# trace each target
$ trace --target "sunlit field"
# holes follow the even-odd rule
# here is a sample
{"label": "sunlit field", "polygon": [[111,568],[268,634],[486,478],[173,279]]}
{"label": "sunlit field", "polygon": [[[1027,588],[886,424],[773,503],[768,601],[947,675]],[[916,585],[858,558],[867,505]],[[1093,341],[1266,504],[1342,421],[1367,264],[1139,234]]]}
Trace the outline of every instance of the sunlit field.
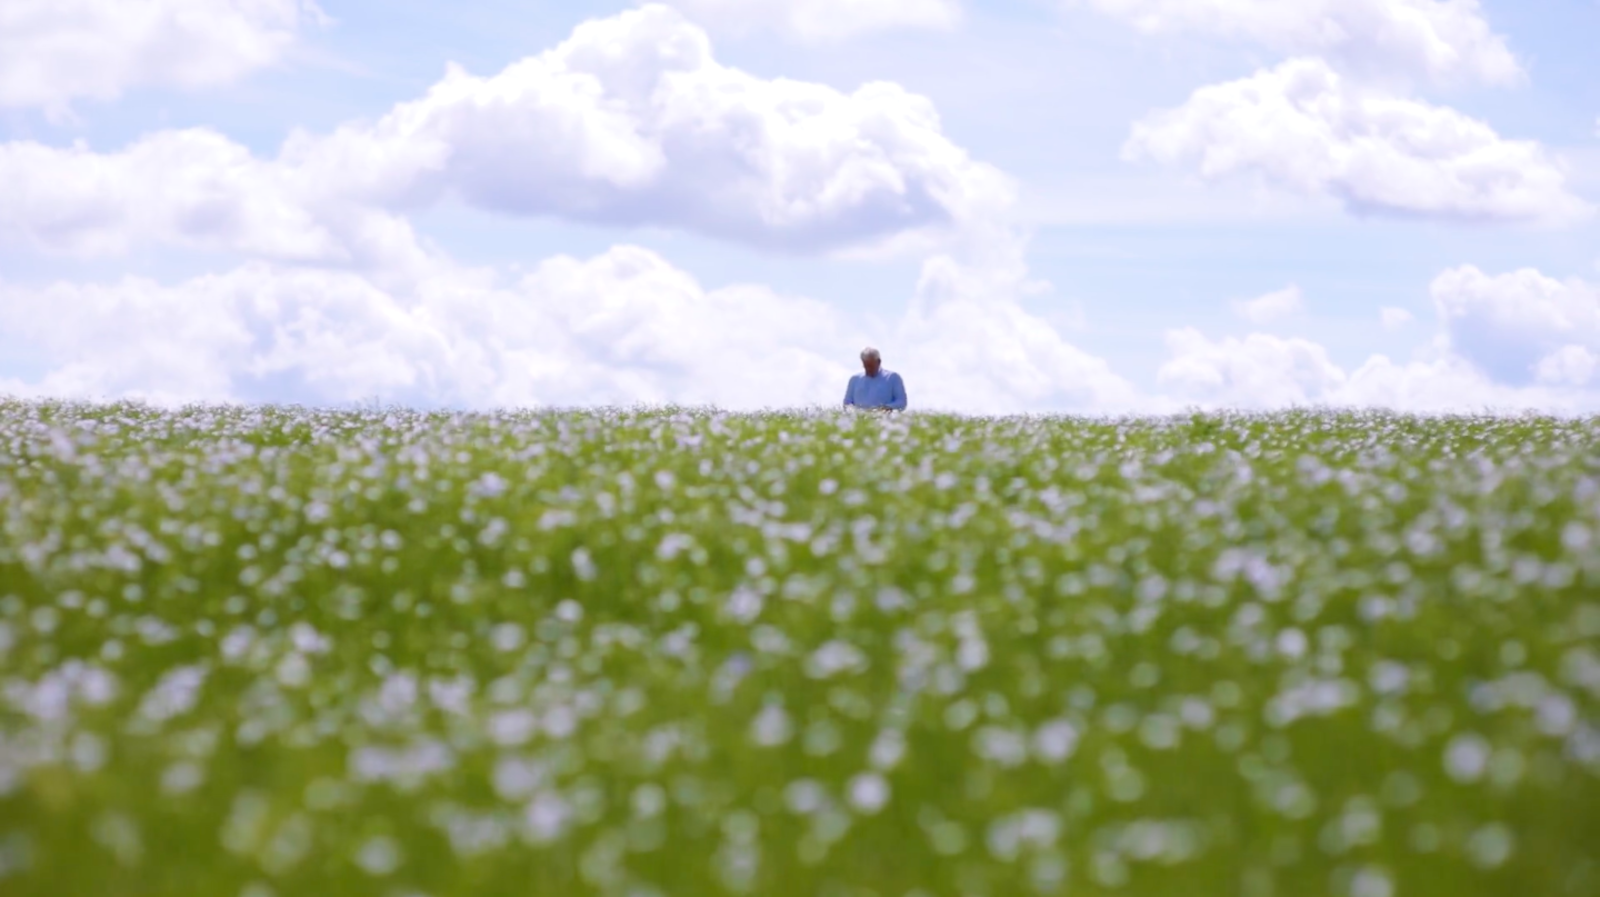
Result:
{"label": "sunlit field", "polygon": [[0,403],[0,892],[11,897],[150,895],[273,897],[508,895],[975,897],[1040,894],[1280,897],[1545,896],[1600,894],[1600,420],[1315,413],[1097,420],[671,412],[446,414]]}

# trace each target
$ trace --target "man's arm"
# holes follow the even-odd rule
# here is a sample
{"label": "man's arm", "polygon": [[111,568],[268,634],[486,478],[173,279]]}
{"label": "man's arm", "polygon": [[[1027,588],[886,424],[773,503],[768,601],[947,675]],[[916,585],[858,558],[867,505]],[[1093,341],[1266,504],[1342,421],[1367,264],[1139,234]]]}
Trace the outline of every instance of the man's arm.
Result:
{"label": "man's arm", "polygon": [[853,397],[854,387],[857,379],[853,376],[848,382],[843,404],[847,408],[855,405]]}
{"label": "man's arm", "polygon": [[891,399],[888,407],[897,410],[904,410],[907,406],[907,397],[902,378],[897,373],[891,375]]}

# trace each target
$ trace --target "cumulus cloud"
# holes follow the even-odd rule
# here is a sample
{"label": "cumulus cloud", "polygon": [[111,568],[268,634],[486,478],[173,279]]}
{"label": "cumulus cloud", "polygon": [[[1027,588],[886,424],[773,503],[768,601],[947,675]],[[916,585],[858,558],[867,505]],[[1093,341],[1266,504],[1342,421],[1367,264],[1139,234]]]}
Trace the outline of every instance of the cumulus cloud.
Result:
{"label": "cumulus cloud", "polygon": [[[1564,411],[1600,409],[1600,288],[1576,279],[1561,282],[1531,269],[1493,276],[1469,266],[1443,272],[1433,282],[1431,291],[1439,328],[1437,336],[1410,361],[1398,362],[1377,354],[1350,371],[1335,364],[1324,347],[1312,341],[1256,333],[1244,338],[1211,339],[1191,328],[1167,333],[1169,357],[1157,373],[1160,384],[1176,396],[1201,406],[1272,407],[1291,405],[1379,406],[1424,411],[1530,408]],[[1410,322],[1411,313],[1388,307],[1382,311],[1386,321]]]}
{"label": "cumulus cloud", "polygon": [[80,144],[65,149],[23,141],[0,144],[0,230],[39,247],[89,255],[125,252],[136,240],[154,240],[198,248],[235,250],[269,257],[319,259],[340,255],[344,249],[303,199],[294,195],[276,168],[253,157],[246,148],[211,130],[161,131],[114,153],[97,153]]}
{"label": "cumulus cloud", "polygon": [[1382,307],[1379,313],[1380,321],[1384,329],[1390,331],[1396,331],[1402,329],[1414,320],[1414,316],[1412,312],[1406,309],[1397,307]]}
{"label": "cumulus cloud", "polygon": [[165,86],[191,89],[224,84],[281,59],[305,25],[322,20],[322,12],[309,0],[8,0],[0,6],[0,107],[39,107],[59,111],[76,98],[111,99],[134,87]]}
{"label": "cumulus cloud", "polygon": [[1304,309],[1303,293],[1297,285],[1291,286],[1250,300],[1235,300],[1232,306],[1236,315],[1254,324],[1261,325],[1297,314]]}
{"label": "cumulus cloud", "polygon": [[116,152],[97,153],[81,145],[54,147],[23,141],[0,144],[0,239],[40,251],[89,257],[121,254],[142,245],[166,245],[195,250],[234,253],[262,259],[359,267],[391,277],[408,277],[432,265],[432,254],[403,215],[340,195],[310,189],[300,171],[253,157],[248,149],[207,128],[155,132]]}
{"label": "cumulus cloud", "polygon": [[133,395],[160,401],[223,399],[341,402],[373,397],[429,405],[596,404],[667,400],[750,406],[789,403],[842,382],[843,360],[819,352],[842,344],[836,315],[825,305],[749,286],[709,291],[652,252],[620,246],[587,262],[565,257],[550,259],[516,283],[501,283],[488,272],[442,268],[402,289],[390,291],[357,273],[257,263],[169,286],[134,277],[107,285],[61,283],[41,289],[0,288],[0,332],[28,342],[45,357],[48,371],[32,388],[57,394],[103,396]]}
{"label": "cumulus cloud", "polygon": [[560,46],[483,79],[454,67],[422,99],[400,104],[375,122],[350,123],[329,134],[295,133],[270,161],[211,131],[193,130],[153,134],[113,154],[19,142],[0,146],[0,229],[21,233],[33,244],[72,251],[116,250],[140,238],[226,248],[276,259],[372,258],[385,245],[410,239],[399,214],[451,198],[506,214],[552,216],[607,225],[669,227],[786,251],[829,251],[890,243],[935,246],[955,240],[1005,242],[1014,186],[999,170],[973,160],[943,134],[932,102],[889,83],[870,83],[851,93],[801,81],[760,79],[715,61],[705,32],[668,7],[654,5],[582,24]]}
{"label": "cumulus cloud", "polygon": [[1525,75],[1503,38],[1492,31],[1477,0],[1079,0],[1103,12],[1120,18],[1149,33],[1193,32],[1250,41],[1285,54],[1326,56],[1349,69],[1382,75],[1397,72],[1426,77],[1437,82],[1475,81],[1496,84],[1517,83]]}
{"label": "cumulus cloud", "polygon": [[[1445,273],[1434,285],[1440,335],[1411,361],[1375,356],[1353,368],[1343,367],[1316,341],[1258,333],[1215,340],[1192,328],[1169,331],[1156,393],[1145,393],[1020,304],[1019,272],[967,268],[944,256],[929,261],[908,312],[891,321],[854,317],[830,305],[748,284],[709,289],[649,250],[621,245],[592,258],[552,257],[518,280],[437,260],[429,273],[395,286],[358,272],[260,262],[171,285],[134,277],[107,284],[60,283],[42,288],[0,284],[0,343],[27,348],[27,369],[7,371],[0,392],[25,395],[133,396],[166,402],[209,400],[344,402],[374,398],[422,406],[560,406],[673,402],[743,408],[835,405],[861,345],[880,345],[888,366],[905,374],[916,408],[983,413],[1164,411],[1182,407],[1376,406],[1422,411],[1534,408],[1562,411],[1600,409],[1600,334],[1594,288],[1525,271],[1493,278],[1469,268]],[[1487,348],[1466,338],[1492,328],[1506,334],[1506,343]]]}
{"label": "cumulus cloud", "polygon": [[1492,276],[1471,265],[1440,273],[1429,289],[1449,347],[1504,382],[1519,384],[1534,382],[1586,382],[1592,370],[1588,362],[1600,348],[1600,287],[1577,279],[1559,281],[1530,268]]}
{"label": "cumulus cloud", "polygon": [[905,28],[946,30],[955,27],[962,17],[959,0],[672,0],[674,5],[711,27],[736,32],[774,30],[805,42],[830,42],[882,31]]}
{"label": "cumulus cloud", "polygon": [[1597,382],[1597,375],[1600,371],[1600,356],[1586,346],[1578,345],[1566,345],[1541,359],[1535,367],[1536,380],[1540,383],[1561,386],[1585,387]]}
{"label": "cumulus cloud", "polygon": [[1190,405],[1205,408],[1267,409],[1289,407],[1379,407],[1418,412],[1447,412],[1530,409],[1564,412],[1600,409],[1600,393],[1577,388],[1584,385],[1563,370],[1561,379],[1523,386],[1498,381],[1468,359],[1448,351],[1426,351],[1421,358],[1400,363],[1376,354],[1351,371],[1332,362],[1325,347],[1312,341],[1257,333],[1244,338],[1211,339],[1192,329],[1170,331],[1166,339],[1170,356],[1157,373],[1161,386]]}
{"label": "cumulus cloud", "polygon": [[890,82],[869,83],[848,94],[820,84],[756,77],[717,62],[705,31],[669,7],[653,5],[580,25],[565,43],[485,79],[454,68],[424,97],[397,107],[375,123],[348,125],[325,137],[297,136],[285,146],[282,160],[327,190],[348,190],[375,202],[402,209],[450,195],[487,209],[522,215],[550,215],[608,225],[680,227],[717,237],[782,249],[820,250],[880,241],[911,231],[958,230],[965,222],[991,221],[1011,205],[1015,187],[998,169],[976,162],[944,135],[933,103]]}
{"label": "cumulus cloud", "polygon": [[[425,404],[579,404],[671,401],[741,407],[837,402],[860,344],[878,342],[929,405],[957,410],[1113,410],[1137,398],[1135,390],[1016,302],[1030,289],[1020,243],[1007,220],[1013,184],[944,137],[933,104],[892,84],[868,84],[851,93],[797,81],[760,79],[716,62],[705,32],[669,7],[652,5],[581,25],[559,46],[484,78],[454,68],[421,98],[326,134],[296,133],[269,159],[209,130],[162,131],[112,153],[23,142],[0,145],[0,236],[54,251],[91,255],[122,252],[144,241],[241,254],[257,259],[228,272],[169,285],[135,277],[108,284],[0,285],[0,337],[28,347],[42,374],[6,381],[13,390],[48,394],[332,402],[371,397]],[[869,323],[831,306],[752,285],[707,289],[648,250],[622,246],[589,260],[556,257],[514,284],[497,272],[462,268],[416,238],[404,214],[449,200],[516,215],[546,215],[605,224],[671,227],[757,245],[819,253],[939,248],[905,317]]]}
{"label": "cumulus cloud", "polygon": [[1342,76],[1320,59],[1296,59],[1241,80],[1199,88],[1182,107],[1153,114],[1136,124],[1123,152],[1128,159],[1147,158],[1167,165],[1192,164],[1206,181],[1248,176],[1272,186],[1304,194],[1333,196],[1353,213],[1460,220],[1565,222],[1590,215],[1594,208],[1569,192],[1562,164],[1536,142],[1504,139],[1486,124],[1450,109],[1372,91]]}
{"label": "cumulus cloud", "polygon": [[1350,374],[1344,386],[1328,397],[1328,404],[1357,407],[1383,407],[1425,412],[1454,412],[1528,410],[1563,413],[1600,410],[1600,396],[1590,391],[1542,386],[1518,386],[1497,381],[1466,359],[1450,353],[1437,353],[1432,357],[1401,363],[1382,355],[1373,356]]}
{"label": "cumulus cloud", "polygon": [[201,277],[170,286],[135,277],[104,285],[60,283],[40,289],[0,285],[0,337],[29,345],[45,373],[4,384],[13,393],[102,397],[133,396],[164,402],[212,400],[343,402],[374,398],[424,405],[493,406],[679,403],[748,408],[837,404],[861,344],[881,344],[891,366],[905,374],[919,407],[996,413],[1032,410],[1128,410],[1137,399],[1134,388],[1009,299],[940,292],[924,296],[902,320],[875,323],[847,317],[828,304],[748,285],[709,290],[652,251],[622,245],[588,260],[554,257],[513,283],[489,271],[444,267],[399,288],[385,288],[361,273],[253,262],[224,274]]}
{"label": "cumulus cloud", "polygon": [[1127,413],[1152,407],[1152,398],[1143,395],[1101,359],[1068,342],[1055,328],[1012,301],[991,302],[968,299],[943,303],[909,317],[899,328],[896,357],[906,359],[908,380],[921,407],[990,414],[1056,412]]}
{"label": "cumulus cloud", "polygon": [[1152,406],[1152,400],[1112,370],[1107,362],[1068,342],[1053,325],[1022,307],[1019,299],[1043,286],[1027,279],[1027,270],[1018,260],[1009,265],[966,266],[947,256],[937,256],[926,262],[910,309],[893,330],[890,345],[898,347],[884,362],[892,367],[905,359],[905,371],[917,384],[923,406],[988,413],[1069,411],[1105,413],[1126,412]]}
{"label": "cumulus cloud", "polygon": [[1282,338],[1260,333],[1241,338],[1210,339],[1191,327],[1169,331],[1164,339],[1171,358],[1157,370],[1158,383],[1178,398],[1199,404],[1238,407],[1275,407],[1314,404],[1345,382],[1345,373],[1330,360],[1325,347],[1301,338]]}

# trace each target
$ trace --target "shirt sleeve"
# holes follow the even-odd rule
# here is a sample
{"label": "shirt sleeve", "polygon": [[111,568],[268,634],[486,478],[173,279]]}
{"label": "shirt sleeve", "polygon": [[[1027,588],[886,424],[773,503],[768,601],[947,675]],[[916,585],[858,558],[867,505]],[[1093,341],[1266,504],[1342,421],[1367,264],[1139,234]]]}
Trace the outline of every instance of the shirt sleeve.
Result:
{"label": "shirt sleeve", "polygon": [[907,397],[902,378],[897,374],[893,374],[891,381],[891,398],[888,406],[895,410],[904,410],[907,406]]}
{"label": "shirt sleeve", "polygon": [[848,407],[855,404],[853,397],[854,386],[856,381],[854,376],[848,381],[843,404]]}

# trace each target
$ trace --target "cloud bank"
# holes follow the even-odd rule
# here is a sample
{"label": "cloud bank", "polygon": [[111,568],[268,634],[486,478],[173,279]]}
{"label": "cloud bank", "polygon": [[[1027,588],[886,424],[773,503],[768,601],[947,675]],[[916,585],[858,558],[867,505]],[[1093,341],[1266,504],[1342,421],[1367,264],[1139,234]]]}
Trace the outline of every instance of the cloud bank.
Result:
{"label": "cloud bank", "polygon": [[[1527,408],[1600,412],[1600,287],[1575,279],[1562,282],[1530,269],[1493,276],[1469,266],[1442,272],[1430,287],[1439,330],[1434,342],[1410,362],[1397,362],[1378,354],[1352,369],[1342,368],[1314,341],[1263,334],[1212,339],[1191,328],[1170,331],[1167,336],[1169,358],[1158,371],[1158,382],[1175,397],[1197,405],[1266,408],[1293,405],[1381,406],[1424,411]],[[1398,325],[1409,322],[1409,315],[1384,315]]]}
{"label": "cloud bank", "polygon": [[666,6],[654,5],[581,25],[561,45],[482,78],[454,67],[420,99],[400,104],[376,121],[346,124],[330,134],[295,133],[274,159],[261,159],[222,135],[203,129],[156,132],[114,153],[22,142],[0,145],[0,234],[10,233],[42,249],[87,254],[123,251],[140,240],[243,252],[281,260],[366,261],[411,251],[403,213],[454,200],[508,215],[545,216],[610,226],[672,228],[786,252],[827,252],[897,243],[932,246],[1002,230],[1016,191],[1009,177],[971,157],[943,134],[933,103],[892,83],[869,83],[850,93],[800,81],[758,78],[716,62],[706,32]]}
{"label": "cloud bank", "polygon": [[[1595,287],[1526,270],[1492,276],[1469,266],[1441,273],[1431,288],[1439,334],[1415,359],[1342,365],[1314,341],[1258,333],[1214,339],[1193,328],[1170,330],[1154,391],[1139,388],[1021,304],[1031,290],[1021,239],[1010,226],[1015,185],[946,137],[932,102],[887,82],[845,91],[814,83],[757,77],[717,62],[705,30],[671,7],[654,4],[580,25],[562,44],[484,77],[453,68],[421,97],[326,133],[296,132],[269,158],[207,128],[156,131],[111,152],[25,141],[0,144],[0,237],[48,253],[103,257],[154,244],[247,258],[227,271],[170,283],[131,277],[104,283],[0,284],[0,354],[25,359],[0,389],[27,394],[189,400],[387,401],[456,406],[685,403],[747,408],[836,403],[859,346],[872,341],[907,378],[916,407],[987,413],[1033,411],[1130,412],[1202,405],[1372,404],[1428,410],[1477,405],[1571,408],[1600,406],[1600,305]],[[1591,210],[1567,191],[1559,165],[1536,144],[1509,140],[1462,114],[1373,91],[1320,60],[1295,60],[1241,81],[1199,89],[1186,105],[1139,123],[1128,153],[1195,167],[1205,178],[1252,177],[1294,192],[1333,196],[1356,212],[1461,220],[1571,220]],[[880,320],[754,284],[709,288],[650,249],[621,244],[589,258],[549,257],[524,276],[459,265],[417,236],[406,215],[444,204],[617,227],[668,228],[791,253],[850,254],[909,248],[931,255],[903,316]],[[1300,311],[1304,297],[1293,287],[1235,305],[1242,319],[1259,327]],[[796,27],[759,18],[802,7],[754,4],[743,8],[762,27]],[[1385,326],[1405,326],[1407,314],[1385,308]]]}
{"label": "cloud bank", "polygon": [[1577,279],[1560,281],[1528,268],[1492,277],[1471,265],[1441,273],[1430,287],[1431,296],[1451,348],[1504,382],[1522,385],[1537,381],[1553,385],[1586,386],[1592,380],[1596,353],[1600,353],[1600,287]]}
{"label": "cloud bank", "polygon": [[[1120,407],[1137,394],[1102,361],[1076,349],[1015,301],[1027,284],[1021,241],[1008,225],[1014,185],[944,136],[933,104],[891,83],[871,83],[851,92],[794,80],[758,78],[716,62],[706,32],[670,7],[654,4],[580,25],[559,45],[484,78],[453,68],[422,97],[325,134],[295,133],[268,159],[207,128],[154,132],[112,153],[22,141],[0,145],[0,233],[45,252],[108,256],[153,243],[254,259],[225,273],[166,284],[136,277],[105,284],[0,285],[0,338],[26,346],[39,374],[8,386],[32,393],[139,396],[162,401],[283,398],[320,403],[365,398],[448,405],[681,402],[753,407],[834,402],[868,329],[927,393],[923,405],[987,411]],[[505,214],[686,231],[789,252],[870,252],[888,245],[950,251],[930,258],[910,311],[898,320],[863,322],[822,303],[751,285],[709,289],[649,250],[625,244],[587,260],[555,257],[514,283],[502,271],[463,268],[416,237],[406,214],[453,201]]]}
{"label": "cloud bank", "polygon": [[746,33],[759,30],[775,31],[806,43],[833,42],[889,30],[906,29],[950,30],[961,21],[961,8],[957,0],[673,0],[673,4],[709,27],[734,33]]}
{"label": "cloud bank", "polygon": [[0,107],[39,107],[59,111],[75,99],[111,100],[134,88],[151,86],[193,89],[223,85],[282,59],[303,28],[324,18],[311,0],[8,0],[0,6]]}
{"label": "cloud bank", "polygon": [[1248,41],[1284,54],[1323,56],[1352,71],[1385,77],[1398,72],[1442,83],[1477,82],[1502,85],[1520,83],[1526,76],[1502,37],[1492,31],[1477,0],[1078,0],[1095,9],[1128,22],[1146,33],[1195,33]]}
{"label": "cloud bank", "polygon": [[1192,167],[1206,181],[1248,177],[1275,188],[1302,194],[1331,196],[1355,214],[1470,221],[1567,223],[1592,215],[1593,207],[1569,191],[1561,163],[1536,142],[1505,139],[1486,124],[1450,109],[1370,90],[1337,73],[1325,61],[1295,59],[1241,80],[1199,88],[1182,107],[1155,113],[1135,124],[1124,150],[1124,157]]}
{"label": "cloud bank", "polygon": [[817,250],[878,240],[904,231],[958,227],[1010,206],[1015,188],[999,170],[975,161],[944,135],[933,103],[890,82],[868,83],[850,93],[789,79],[762,79],[718,63],[705,31],[669,7],[653,5],[580,25],[563,44],[484,79],[454,68],[424,98],[398,106],[375,123],[345,126],[327,137],[296,136],[285,147],[282,161],[326,190],[347,189],[373,202],[404,208],[451,196],[507,214],[546,214],[607,225],[675,227],[770,248]]}
{"label": "cloud bank", "polygon": [[554,257],[513,283],[489,271],[445,267],[400,289],[386,289],[359,273],[252,262],[222,275],[211,275],[168,286],[137,277],[102,285],[59,283],[40,289],[0,284],[0,335],[24,342],[39,356],[46,373],[12,389],[24,393],[96,397],[133,396],[160,402],[275,399],[327,403],[371,399],[463,407],[661,403],[713,404],[734,409],[836,404],[852,367],[854,352],[871,339],[884,343],[888,364],[906,373],[922,407],[984,412],[1036,410],[1124,410],[1139,401],[1138,393],[1103,362],[1064,342],[1053,329],[1009,300],[958,294],[926,295],[904,319],[882,323],[849,318],[828,304],[748,285],[708,289],[649,249],[621,245],[588,260]]}

